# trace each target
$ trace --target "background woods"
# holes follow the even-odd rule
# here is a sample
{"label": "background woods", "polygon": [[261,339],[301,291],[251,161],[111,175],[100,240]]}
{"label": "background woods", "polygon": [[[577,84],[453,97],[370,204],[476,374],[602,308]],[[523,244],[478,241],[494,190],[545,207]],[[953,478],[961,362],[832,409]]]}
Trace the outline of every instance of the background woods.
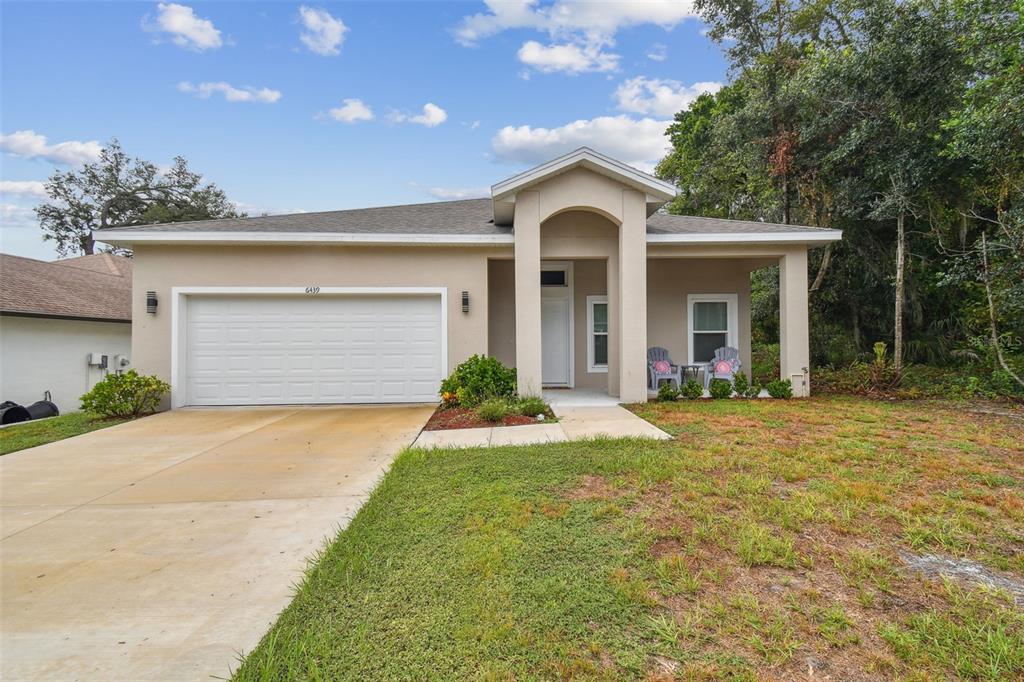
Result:
{"label": "background woods", "polygon": [[[874,342],[886,341],[897,376],[903,361],[958,368],[996,394],[1019,393],[1024,343],[1024,25],[1020,0],[745,1],[699,0],[697,4],[713,39],[721,43],[731,63],[732,82],[714,95],[706,94],[677,116],[668,131],[673,148],[658,166],[657,174],[678,184],[682,192],[669,208],[673,212],[843,228],[843,242],[813,252],[811,257],[812,361],[819,366],[845,367],[872,356]],[[777,342],[777,273],[758,271],[753,282],[755,340],[763,345]]]}

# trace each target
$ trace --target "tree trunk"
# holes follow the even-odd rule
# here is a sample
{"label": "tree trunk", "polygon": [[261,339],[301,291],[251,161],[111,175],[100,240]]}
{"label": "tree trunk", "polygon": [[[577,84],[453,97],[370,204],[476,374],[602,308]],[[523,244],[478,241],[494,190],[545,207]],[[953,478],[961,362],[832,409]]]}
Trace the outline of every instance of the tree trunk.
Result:
{"label": "tree trunk", "polygon": [[902,371],[903,351],[903,324],[904,290],[905,237],[904,213],[900,212],[897,218],[897,238],[896,269],[894,327],[894,348],[893,367],[897,374]]}
{"label": "tree trunk", "polygon": [[855,304],[851,307],[852,327],[852,332],[854,341],[854,345],[858,352],[862,349],[862,339],[859,321],[859,312]]}
{"label": "tree trunk", "polygon": [[783,224],[790,224],[791,206],[788,171],[782,176]]}
{"label": "tree trunk", "polygon": [[81,235],[79,239],[81,249],[84,255],[94,255],[95,242],[90,231]]}
{"label": "tree trunk", "polygon": [[830,264],[833,245],[833,242],[828,242],[824,248],[822,255],[822,259],[815,279],[809,290],[811,292],[815,292],[821,287]]}
{"label": "tree trunk", "polygon": [[991,289],[989,267],[987,255],[987,243],[985,235],[982,231],[982,258],[985,290],[987,298],[989,316],[990,336],[998,366],[1008,373],[1019,385],[1024,386],[1024,381],[1006,362],[1002,352],[997,329],[994,301]]}

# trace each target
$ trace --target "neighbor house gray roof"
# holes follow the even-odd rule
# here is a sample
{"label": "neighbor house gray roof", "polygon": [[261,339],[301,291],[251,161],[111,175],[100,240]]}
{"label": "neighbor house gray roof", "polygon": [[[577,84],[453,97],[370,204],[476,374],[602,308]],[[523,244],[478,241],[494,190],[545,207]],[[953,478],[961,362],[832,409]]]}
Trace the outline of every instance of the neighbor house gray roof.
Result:
{"label": "neighbor house gray roof", "polygon": [[[113,237],[117,232],[152,233],[222,232],[313,233],[452,235],[506,235],[511,233],[511,227],[494,225],[491,198],[473,199],[334,211],[145,225],[99,230],[96,236],[102,240],[105,233]],[[647,221],[647,234],[731,234],[785,232],[818,232],[819,228],[758,222],[684,216],[655,213]]]}
{"label": "neighbor house gray roof", "polygon": [[130,259],[109,254],[98,254],[51,262],[4,254],[0,254],[0,312],[7,314],[70,318],[125,321],[131,321],[132,263]]}

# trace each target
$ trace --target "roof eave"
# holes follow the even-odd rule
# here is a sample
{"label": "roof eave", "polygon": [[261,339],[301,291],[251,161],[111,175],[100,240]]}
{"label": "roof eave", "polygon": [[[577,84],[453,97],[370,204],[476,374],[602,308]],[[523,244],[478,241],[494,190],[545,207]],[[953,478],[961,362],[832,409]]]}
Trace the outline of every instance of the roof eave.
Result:
{"label": "roof eave", "polygon": [[809,246],[821,246],[842,239],[842,230],[823,229],[815,232],[800,231],[784,232],[709,233],[670,233],[648,234],[646,240],[649,245],[662,244],[670,245],[705,244],[803,244]]}
{"label": "roof eave", "polygon": [[466,234],[342,233],[294,232],[232,232],[120,231],[115,234],[105,234],[98,230],[92,234],[95,240],[117,246],[131,246],[137,244],[224,244],[239,243],[277,245],[315,245],[330,244],[426,246],[473,246],[510,245],[514,243],[512,234]]}

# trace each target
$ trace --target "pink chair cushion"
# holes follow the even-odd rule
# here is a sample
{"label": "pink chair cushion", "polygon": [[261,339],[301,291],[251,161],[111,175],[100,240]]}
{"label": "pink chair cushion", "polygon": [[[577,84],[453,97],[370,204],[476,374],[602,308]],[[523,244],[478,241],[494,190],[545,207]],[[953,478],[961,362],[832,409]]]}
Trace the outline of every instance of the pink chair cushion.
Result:
{"label": "pink chair cushion", "polygon": [[717,374],[730,374],[733,370],[731,363],[727,361],[723,360],[719,360],[714,366],[714,372]]}
{"label": "pink chair cushion", "polygon": [[666,374],[671,372],[671,366],[669,362],[665,360],[659,360],[654,362],[653,367],[656,373],[662,374]]}

